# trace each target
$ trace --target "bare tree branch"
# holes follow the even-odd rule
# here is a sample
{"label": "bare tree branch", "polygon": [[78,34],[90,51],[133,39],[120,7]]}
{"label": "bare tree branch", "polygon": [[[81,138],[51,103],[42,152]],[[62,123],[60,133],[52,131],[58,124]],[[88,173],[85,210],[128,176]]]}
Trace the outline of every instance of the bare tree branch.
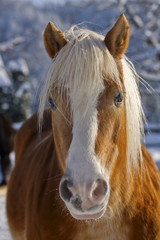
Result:
{"label": "bare tree branch", "polygon": [[0,43],[0,53],[6,52],[13,49],[14,47],[24,42],[25,42],[25,41],[24,37],[18,36],[20,37],[17,37],[8,41],[3,43],[4,42]]}

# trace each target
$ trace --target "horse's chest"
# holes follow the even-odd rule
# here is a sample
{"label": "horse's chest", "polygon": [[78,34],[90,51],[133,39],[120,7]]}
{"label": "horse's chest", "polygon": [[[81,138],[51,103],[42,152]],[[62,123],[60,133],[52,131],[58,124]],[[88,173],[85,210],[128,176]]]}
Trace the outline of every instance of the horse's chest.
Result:
{"label": "horse's chest", "polygon": [[77,231],[75,238],[72,240],[83,240],[81,239],[90,240],[130,240],[131,238],[131,234],[130,236],[131,231],[130,227],[120,224],[116,221],[114,223],[114,221],[108,224],[107,222],[96,221],[95,223],[89,224],[86,223],[86,226],[81,227],[78,232]]}

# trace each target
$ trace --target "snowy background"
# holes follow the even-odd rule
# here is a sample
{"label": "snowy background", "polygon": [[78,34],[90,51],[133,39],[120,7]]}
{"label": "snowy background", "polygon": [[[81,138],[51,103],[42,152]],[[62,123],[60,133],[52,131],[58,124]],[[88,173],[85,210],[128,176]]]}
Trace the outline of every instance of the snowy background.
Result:
{"label": "snowy background", "polygon": [[[50,64],[50,60],[45,52],[42,40],[42,33],[47,23],[50,21],[54,22],[61,31],[68,29],[71,25],[83,22],[83,26],[89,28],[105,35],[108,30],[115,22],[121,13],[125,13],[130,25],[131,37],[129,46],[126,54],[134,64],[139,75],[148,83],[152,86],[153,90],[149,91],[140,83],[141,94],[150,132],[146,132],[146,139],[145,143],[147,148],[160,168],[160,0],[96,0],[76,0],[72,1],[60,0],[0,0],[0,96],[0,111],[6,112],[10,117],[13,122],[22,122],[37,110],[40,89],[47,73]],[[5,217],[5,190],[0,192],[0,240],[10,240]]]}

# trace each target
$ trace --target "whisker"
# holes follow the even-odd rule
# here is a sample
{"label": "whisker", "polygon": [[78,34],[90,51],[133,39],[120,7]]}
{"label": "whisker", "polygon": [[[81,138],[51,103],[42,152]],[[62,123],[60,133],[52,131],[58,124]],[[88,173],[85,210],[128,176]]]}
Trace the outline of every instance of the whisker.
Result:
{"label": "whisker", "polygon": [[59,195],[59,189],[58,188],[54,188],[54,189],[46,191],[45,195],[47,195],[53,193],[58,193]]}
{"label": "whisker", "polygon": [[42,181],[47,181],[54,180],[58,180],[62,178],[62,175],[58,175],[50,177],[49,177],[45,179],[42,179]]}

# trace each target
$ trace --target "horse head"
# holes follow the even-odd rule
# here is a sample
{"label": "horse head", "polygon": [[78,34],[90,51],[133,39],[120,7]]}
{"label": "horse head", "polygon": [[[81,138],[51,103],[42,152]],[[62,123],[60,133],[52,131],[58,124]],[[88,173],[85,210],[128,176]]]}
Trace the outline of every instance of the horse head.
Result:
{"label": "horse head", "polygon": [[[128,45],[129,39],[129,25],[123,13],[112,28],[105,37],[91,31],[74,27],[64,35],[50,22],[47,26],[43,34],[45,46],[49,56],[53,59],[51,69],[45,86],[42,93],[40,108],[40,118],[41,118],[46,100],[49,100],[52,110],[52,126],[57,155],[63,174],[59,187],[60,196],[65,203],[72,216],[77,219],[96,219],[101,217],[105,212],[111,197],[111,189],[113,192],[115,171],[118,172],[116,177],[124,177],[128,170],[138,165],[137,158],[141,155],[140,132],[143,114],[138,92],[133,73],[124,55]],[[139,130],[133,131],[134,127]],[[133,107],[134,105],[134,114],[132,113]]]}

